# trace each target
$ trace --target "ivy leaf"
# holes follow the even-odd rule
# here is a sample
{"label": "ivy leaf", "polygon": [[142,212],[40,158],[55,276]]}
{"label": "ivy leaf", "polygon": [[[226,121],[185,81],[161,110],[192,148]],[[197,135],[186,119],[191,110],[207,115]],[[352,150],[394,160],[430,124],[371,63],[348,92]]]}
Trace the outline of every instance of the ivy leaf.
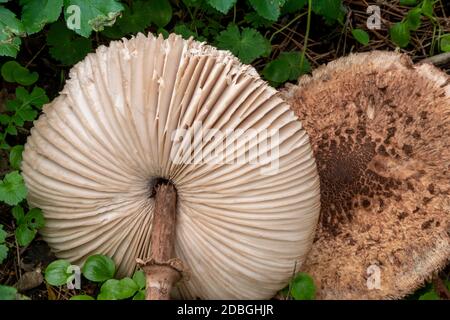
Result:
{"label": "ivy leaf", "polygon": [[352,34],[356,40],[360,43],[364,45],[368,45],[370,40],[369,35],[367,32],[361,29],[353,29],[352,32]]}
{"label": "ivy leaf", "polygon": [[316,293],[316,288],[313,280],[311,276],[305,273],[299,273],[291,283],[291,293],[292,297],[296,300],[314,300]]}
{"label": "ivy leaf", "polygon": [[110,258],[104,255],[97,254],[89,257],[86,261],[82,269],[83,275],[89,280],[96,282],[101,282],[105,281],[114,277],[115,271],[115,265],[114,261]]}
{"label": "ivy leaf", "polygon": [[250,63],[256,59],[267,54],[270,50],[270,44],[267,39],[265,39],[261,33],[254,29],[248,28],[244,28],[241,33],[239,29],[235,24],[230,24],[226,30],[221,32],[216,38],[217,46],[221,49],[230,50],[235,55],[244,63]]}
{"label": "ivy leaf", "polygon": [[20,48],[21,43],[20,36],[25,35],[25,30],[20,20],[18,20],[13,12],[7,9],[0,5],[0,56],[9,56],[15,58]]}
{"label": "ivy leaf", "polygon": [[69,262],[65,260],[56,260],[48,265],[45,271],[45,279],[48,284],[55,286],[60,286],[66,284],[69,280],[73,273],[69,273],[68,270],[70,266]]}
{"label": "ivy leaf", "polygon": [[249,0],[250,3],[257,13],[262,17],[269,20],[276,21],[278,18],[280,14],[280,7],[284,6],[285,0]]}
{"label": "ivy leaf", "polygon": [[[112,26],[115,22],[116,18],[120,15],[124,8],[121,3],[116,0],[64,0],[64,4],[65,8],[64,13],[65,20],[68,22],[68,26],[72,24],[72,17],[77,14],[77,10],[73,13],[67,9],[72,6],[78,6],[80,14],[79,18],[80,26],[73,26],[73,31],[82,36],[87,38],[91,35],[92,31],[102,31],[105,26]],[[74,21],[78,20],[75,17]]]}
{"label": "ivy leaf", "polygon": [[21,0],[20,2],[22,6],[22,22],[25,29],[28,34],[33,34],[38,32],[42,30],[46,24],[57,21],[60,15],[63,4],[63,0]]}
{"label": "ivy leaf", "polygon": [[0,200],[10,205],[16,205],[20,202],[25,198],[27,194],[27,190],[22,177],[17,170],[12,172],[8,173],[0,183]]}
{"label": "ivy leaf", "polygon": [[409,44],[410,40],[410,32],[408,24],[405,22],[399,22],[395,24],[394,25],[394,26],[390,28],[390,35],[393,42],[397,45],[402,48],[407,46]]}
{"label": "ivy leaf", "polygon": [[49,51],[51,56],[65,65],[72,65],[83,59],[92,49],[91,40],[77,36],[74,32],[66,28],[63,23],[60,22],[52,24],[47,34],[47,42],[50,47]]}
{"label": "ivy leaf", "polygon": [[10,165],[13,169],[18,170],[20,169],[20,167],[22,160],[22,153],[24,149],[24,146],[22,145],[16,145],[10,150],[9,159]]}
{"label": "ivy leaf", "polygon": [[139,289],[137,285],[131,278],[127,277],[120,280],[112,279],[107,280],[102,286],[100,293],[97,298],[99,300],[120,300],[129,298],[133,296]]}
{"label": "ivy leaf", "polygon": [[406,21],[409,27],[409,29],[415,31],[420,27],[421,23],[421,17],[422,9],[420,8],[414,8],[409,11],[406,17]]}
{"label": "ivy leaf", "polygon": [[312,10],[317,14],[323,17],[326,23],[331,24],[337,21],[342,21],[345,15],[345,11],[341,0],[313,0],[312,3]]}
{"label": "ivy leaf", "polygon": [[236,4],[237,0],[207,0],[207,2],[210,6],[214,8],[220,12],[224,14],[227,14],[230,9]]}
{"label": "ivy leaf", "polygon": [[440,47],[441,51],[446,52],[450,52],[450,34],[445,34],[441,36],[440,41]]}

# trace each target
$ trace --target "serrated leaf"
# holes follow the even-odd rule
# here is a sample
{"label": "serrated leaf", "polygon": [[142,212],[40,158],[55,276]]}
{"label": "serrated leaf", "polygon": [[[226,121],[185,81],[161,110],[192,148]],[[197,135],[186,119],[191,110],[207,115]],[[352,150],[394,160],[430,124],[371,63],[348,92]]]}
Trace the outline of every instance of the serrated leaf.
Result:
{"label": "serrated leaf", "polygon": [[280,8],[284,5],[285,1],[286,0],[249,0],[250,3],[257,13],[264,18],[272,21],[276,21],[280,15]]}
{"label": "serrated leaf", "polygon": [[69,262],[65,260],[56,260],[49,264],[45,270],[45,279],[48,284],[55,286],[60,286],[66,284],[72,275],[72,273],[67,272],[70,266]]}
{"label": "serrated leaf", "polygon": [[15,234],[17,241],[20,246],[25,246],[29,245],[34,238],[37,232],[37,230],[30,228],[27,224],[23,224],[16,227]]}
{"label": "serrated leaf", "polygon": [[27,105],[22,107],[18,110],[17,111],[17,115],[24,121],[32,121],[36,118],[38,114],[37,111],[33,110],[31,106]]}
{"label": "serrated leaf", "polygon": [[241,33],[239,29],[235,24],[230,24],[226,30],[221,32],[216,38],[217,46],[221,49],[229,50],[235,55],[244,63],[250,63],[255,59],[265,55],[270,51],[270,43],[257,30],[249,28],[244,28]]}
{"label": "serrated leaf", "polygon": [[120,300],[129,298],[133,296],[139,289],[136,283],[132,279],[127,277],[120,280],[112,279],[107,280],[102,286],[100,293],[97,298],[99,300]]}
{"label": "serrated leaf", "polygon": [[352,32],[352,34],[356,40],[360,43],[364,45],[368,45],[370,40],[369,34],[365,31],[361,29],[353,29]]}
{"label": "serrated leaf", "polygon": [[25,214],[23,208],[19,205],[12,207],[12,214],[15,219],[17,224],[19,225],[24,223],[24,218]]}
{"label": "serrated leaf", "polygon": [[63,0],[21,0],[20,2],[22,6],[22,15],[21,19],[27,33],[30,34],[36,33],[42,30],[46,24],[57,21],[60,15],[63,4]]}
{"label": "serrated leaf", "polygon": [[22,153],[24,149],[23,145],[16,145],[10,150],[9,159],[10,165],[13,169],[18,170],[20,169],[20,167],[22,159]]}
{"label": "serrated leaf", "polygon": [[7,258],[9,249],[8,248],[6,245],[2,244],[0,244],[0,263],[1,265],[6,258]]}
{"label": "serrated leaf", "polygon": [[440,47],[441,51],[446,52],[450,52],[450,34],[445,34],[441,36],[440,41]]}
{"label": "serrated leaf", "polygon": [[10,205],[16,205],[20,202],[25,198],[27,194],[27,190],[22,177],[17,170],[12,172],[8,173],[0,183],[0,200]]}
{"label": "serrated leaf", "polygon": [[305,273],[299,273],[291,283],[290,290],[292,297],[296,300],[314,300],[316,293],[316,287],[313,280],[311,276]]}
{"label": "serrated leaf", "polygon": [[[107,26],[111,26],[115,23],[116,19],[124,9],[121,3],[115,0],[64,0],[64,15],[65,19],[69,24],[73,31],[82,36],[87,38],[91,35],[92,31],[102,31]],[[72,6],[77,6],[79,9],[80,15],[79,19],[80,25],[72,27],[71,18],[78,13],[76,11],[73,13],[67,9]]]}
{"label": "serrated leaf", "polygon": [[37,108],[40,108],[45,104],[49,102],[49,99],[47,95],[46,94],[45,90],[37,86],[33,88],[33,89],[29,96],[30,100],[30,104],[31,104]]}
{"label": "serrated leaf", "polygon": [[17,289],[13,287],[2,285],[0,285],[0,300],[16,300],[17,296]]}
{"label": "serrated leaf", "polygon": [[296,12],[300,10],[307,4],[308,0],[287,0],[283,7],[282,5],[281,12],[283,14],[292,13]]}
{"label": "serrated leaf", "polygon": [[82,269],[83,275],[89,280],[96,282],[101,282],[105,281],[114,277],[115,271],[115,265],[114,261],[110,258],[104,255],[97,254],[89,257],[86,261]]}
{"label": "serrated leaf", "polygon": [[409,11],[406,17],[406,22],[408,23],[409,29],[415,31],[420,27],[421,23],[421,15],[422,11],[421,8],[414,8]]}
{"label": "serrated leaf", "polygon": [[394,26],[390,28],[390,35],[393,42],[397,45],[402,48],[407,46],[409,44],[410,40],[410,32],[408,24],[405,22],[401,22],[394,24]]}
{"label": "serrated leaf", "polygon": [[237,0],[207,0],[207,2],[210,6],[214,8],[220,12],[224,14],[227,14],[230,9],[236,4]]}
{"label": "serrated leaf", "polygon": [[13,12],[7,9],[0,5],[0,56],[9,56],[15,58],[20,48],[21,42],[19,37],[25,35],[25,30],[20,20],[18,20]]}
{"label": "serrated leaf", "polygon": [[312,9],[314,13],[319,15],[323,17],[328,24],[331,24],[337,21],[342,21],[345,15],[345,11],[341,0],[313,0],[312,3]]}
{"label": "serrated leaf", "polygon": [[20,64],[13,60],[11,61],[9,61],[3,64],[1,70],[1,74],[4,80],[8,82],[14,83],[15,81],[14,74],[14,70],[19,67],[20,67]]}
{"label": "serrated leaf", "polygon": [[63,23],[58,22],[51,25],[51,26],[47,34],[47,42],[50,47],[49,51],[51,56],[65,65],[72,65],[83,59],[92,49],[91,40],[77,36],[74,32],[66,28]]}
{"label": "serrated leaf", "polygon": [[262,17],[255,12],[250,12],[244,16],[244,21],[248,23],[254,28],[266,27],[266,28],[271,26],[275,22],[266,19]]}

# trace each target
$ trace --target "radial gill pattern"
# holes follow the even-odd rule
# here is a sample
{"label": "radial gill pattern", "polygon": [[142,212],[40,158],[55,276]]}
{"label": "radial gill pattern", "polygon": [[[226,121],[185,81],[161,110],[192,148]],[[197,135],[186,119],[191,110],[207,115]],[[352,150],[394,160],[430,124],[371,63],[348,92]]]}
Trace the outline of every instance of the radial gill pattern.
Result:
{"label": "radial gill pattern", "polygon": [[[299,269],[312,242],[320,208],[318,175],[308,137],[297,118],[271,87],[259,78],[253,68],[242,64],[228,52],[218,50],[204,44],[172,35],[167,39],[139,34],[134,38],[110,43],[109,47],[102,46],[73,67],[64,89],[54,101],[44,107],[44,112],[36,122],[25,147],[22,169],[29,192],[29,204],[43,209],[47,223],[41,233],[58,257],[80,264],[91,254],[100,253],[112,256],[118,267],[118,275],[131,275],[136,265],[135,259],[149,257],[154,202],[151,191],[158,178],[170,180],[176,187],[178,195],[175,253],[189,268],[189,277],[181,282],[174,293],[186,298],[243,298],[252,299],[269,298],[287,283],[295,268]],[[222,154],[229,154],[221,162],[207,156]],[[270,139],[259,138],[268,132]],[[243,140],[247,133],[252,139]]]}

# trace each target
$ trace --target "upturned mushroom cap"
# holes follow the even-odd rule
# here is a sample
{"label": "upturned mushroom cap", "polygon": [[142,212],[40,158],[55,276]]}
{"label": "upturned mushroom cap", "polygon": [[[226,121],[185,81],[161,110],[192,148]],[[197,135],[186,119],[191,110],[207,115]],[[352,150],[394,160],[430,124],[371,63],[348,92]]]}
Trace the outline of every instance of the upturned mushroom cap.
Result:
{"label": "upturned mushroom cap", "polygon": [[[287,283],[295,268],[301,265],[311,244],[319,213],[319,180],[309,140],[298,119],[276,92],[259,78],[252,67],[243,65],[229,53],[195,41],[186,41],[172,34],[167,40],[139,34],[136,38],[111,43],[109,47],[102,46],[71,69],[69,79],[59,97],[44,107],[44,114],[37,120],[25,147],[23,166],[24,179],[29,190],[28,203],[42,209],[46,220],[42,235],[59,257],[79,264],[95,252],[111,256],[117,262],[119,275],[130,275],[135,268],[137,258],[149,257],[154,201],[151,194],[159,178],[170,180],[177,189],[177,217],[175,253],[189,269],[189,279],[180,283],[179,292],[183,298],[238,298],[255,299],[270,298]],[[183,147],[190,143],[198,147],[193,153],[215,149],[218,154],[235,144],[235,149],[226,163],[188,162]],[[263,155],[267,149],[278,158],[276,174],[265,172],[273,163],[236,161],[238,156],[250,154],[247,144],[258,148],[257,155]],[[195,131],[195,123],[200,121],[204,129],[233,130],[238,133],[225,142],[216,136],[199,143],[200,132]],[[267,141],[253,138],[243,145],[238,129],[260,133],[267,131],[278,132],[280,139]],[[178,129],[185,129],[187,134],[174,140],[172,135]]]}
{"label": "upturned mushroom cap", "polygon": [[351,55],[338,60],[316,70],[313,75],[300,78],[299,84],[284,92],[285,97],[301,120],[311,139],[321,182],[321,217],[312,250],[302,270],[312,274],[319,284],[319,297],[326,299],[398,298],[410,293],[435,271],[443,267],[450,256],[450,184],[450,82],[448,76],[430,65],[414,65],[407,56],[388,52],[374,52]]}

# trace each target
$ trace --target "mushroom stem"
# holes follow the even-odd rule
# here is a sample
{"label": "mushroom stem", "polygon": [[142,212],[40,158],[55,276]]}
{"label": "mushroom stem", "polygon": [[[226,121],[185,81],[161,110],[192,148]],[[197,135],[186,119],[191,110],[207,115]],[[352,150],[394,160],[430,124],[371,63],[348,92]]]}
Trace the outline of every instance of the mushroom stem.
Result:
{"label": "mushroom stem", "polygon": [[156,185],[155,205],[155,209],[153,217],[153,223],[151,239],[151,257],[145,261],[138,259],[137,261],[144,271],[146,275],[146,281],[147,287],[146,296],[146,300],[169,300],[172,287],[182,276],[182,265],[181,261],[177,259],[173,259],[174,244],[176,227],[176,207],[177,197],[175,188],[169,184]]}

